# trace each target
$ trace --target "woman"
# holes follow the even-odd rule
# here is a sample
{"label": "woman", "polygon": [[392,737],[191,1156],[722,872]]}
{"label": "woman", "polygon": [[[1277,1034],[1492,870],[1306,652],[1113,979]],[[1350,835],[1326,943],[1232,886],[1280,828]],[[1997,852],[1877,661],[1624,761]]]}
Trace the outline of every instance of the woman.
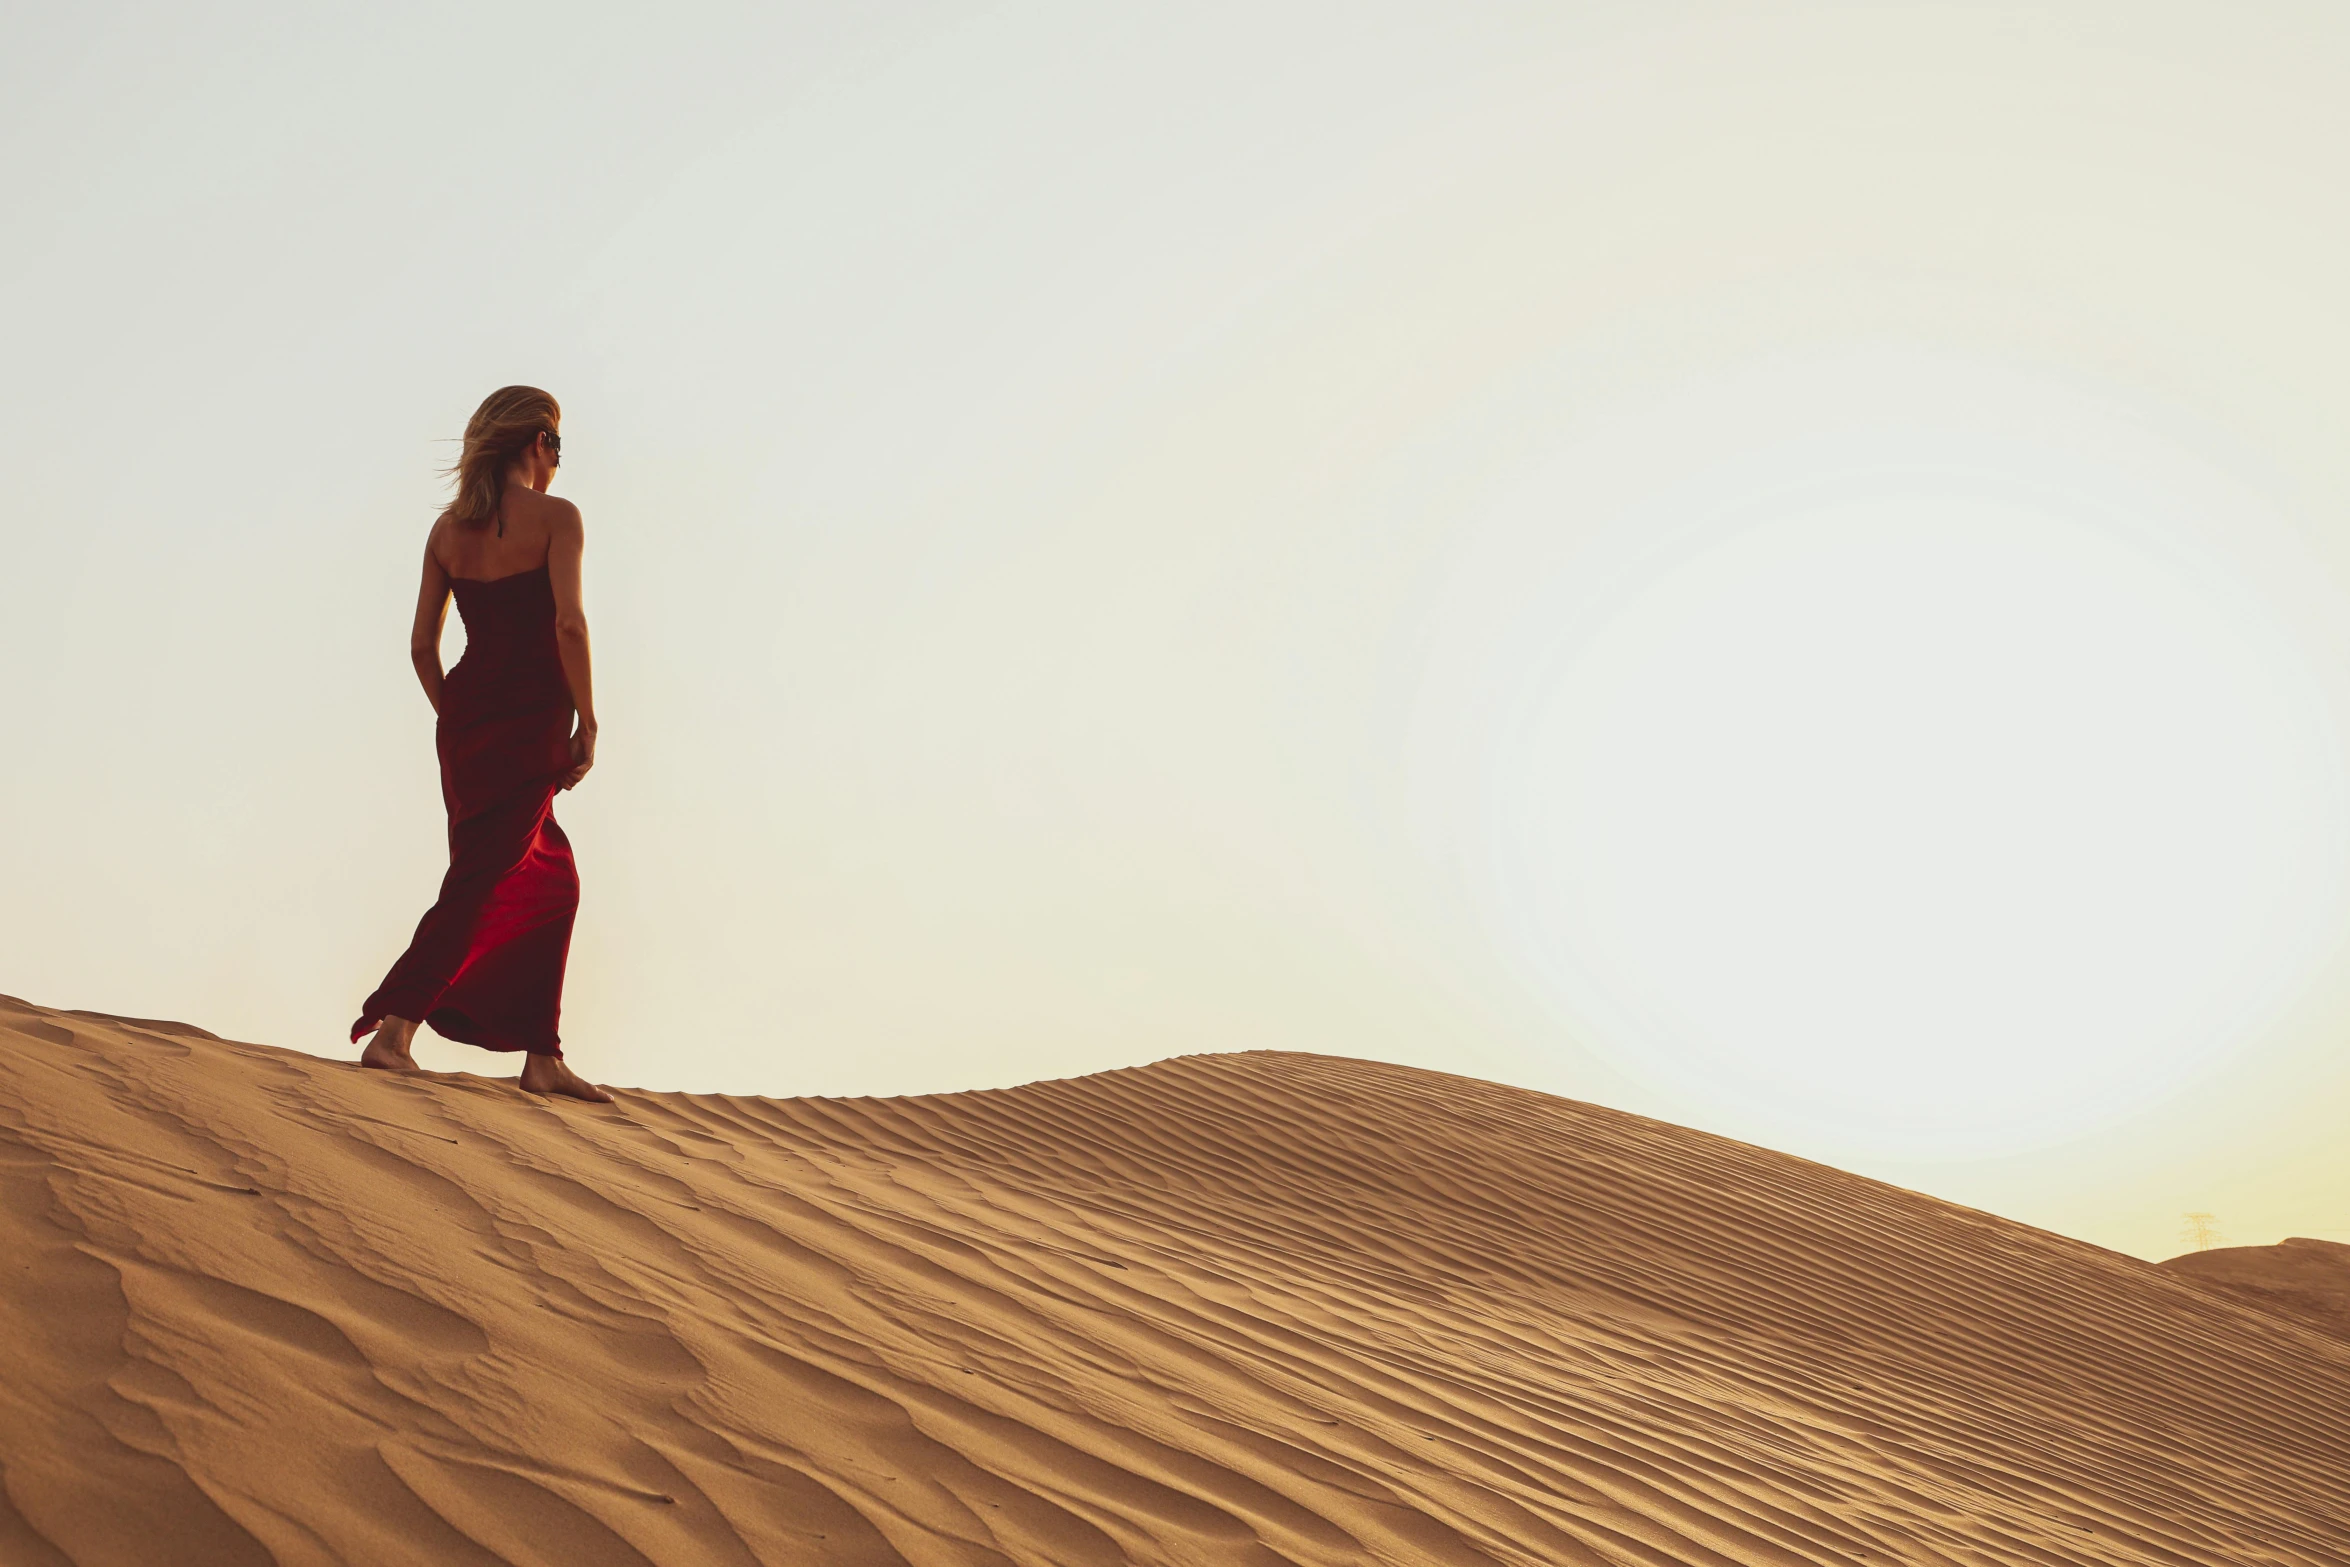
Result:
{"label": "woman", "polygon": [[[417,1072],[410,1045],[421,1022],[453,1040],[527,1055],[519,1086],[533,1092],[610,1103],[610,1096],[574,1074],[562,1058],[557,1027],[564,970],[577,905],[578,882],[568,840],[551,815],[553,795],[576,786],[593,765],[596,742],[588,634],[579,596],[584,532],[578,508],[545,493],[560,459],[559,406],[545,391],[515,385],[493,393],[471,417],[457,468],[458,494],[429,534],[411,640],[411,661],[438,716],[437,741],[452,860],[437,901],[352,1028],[353,1042],[373,1032],[360,1061],[367,1068]],[[444,678],[438,648],[452,590],[467,630],[467,652]]]}

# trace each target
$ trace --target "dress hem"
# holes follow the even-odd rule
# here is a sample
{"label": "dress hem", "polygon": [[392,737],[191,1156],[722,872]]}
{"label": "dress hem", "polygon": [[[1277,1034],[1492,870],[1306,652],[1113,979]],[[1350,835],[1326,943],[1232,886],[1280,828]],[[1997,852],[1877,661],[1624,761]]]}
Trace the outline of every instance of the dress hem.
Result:
{"label": "dress hem", "polygon": [[[542,1046],[522,1043],[475,1025],[463,1014],[450,1009],[436,1009],[417,1020],[445,1039],[500,1053],[523,1053],[562,1059],[562,1049],[559,1041]],[[352,1026],[351,1042],[356,1043],[374,1032],[387,1017],[395,1014],[388,1011],[372,1016],[363,1016]]]}

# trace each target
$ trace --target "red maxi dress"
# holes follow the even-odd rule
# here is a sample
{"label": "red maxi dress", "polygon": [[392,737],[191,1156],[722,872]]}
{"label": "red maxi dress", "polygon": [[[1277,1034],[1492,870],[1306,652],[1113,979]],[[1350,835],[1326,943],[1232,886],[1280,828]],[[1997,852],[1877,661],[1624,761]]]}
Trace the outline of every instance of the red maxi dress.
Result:
{"label": "red maxi dress", "polygon": [[451,579],[467,637],[466,651],[444,680],[436,738],[452,859],[435,905],[424,915],[408,948],[365,1004],[351,1034],[355,1043],[389,1016],[420,1020],[446,1038],[495,1050],[561,1056],[557,1019],[578,898],[578,879],[569,841],[551,814],[553,798],[571,765],[569,741],[575,712],[557,649],[553,592],[545,566],[490,580]]}

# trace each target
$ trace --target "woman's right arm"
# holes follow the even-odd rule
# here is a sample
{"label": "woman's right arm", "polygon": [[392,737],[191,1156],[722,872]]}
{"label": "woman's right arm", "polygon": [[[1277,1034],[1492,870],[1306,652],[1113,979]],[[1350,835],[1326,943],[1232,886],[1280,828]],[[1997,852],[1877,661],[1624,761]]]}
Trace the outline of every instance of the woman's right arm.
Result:
{"label": "woman's right arm", "polygon": [[566,501],[550,497],[548,569],[555,608],[555,628],[560,662],[575,706],[577,723],[570,741],[572,766],[561,787],[567,790],[577,785],[594,765],[598,728],[593,699],[590,644],[582,597],[583,522],[577,507]]}
{"label": "woman's right arm", "polygon": [[450,589],[448,576],[435,557],[428,538],[411,637],[411,660],[436,715],[440,709],[443,676],[440,647]]}

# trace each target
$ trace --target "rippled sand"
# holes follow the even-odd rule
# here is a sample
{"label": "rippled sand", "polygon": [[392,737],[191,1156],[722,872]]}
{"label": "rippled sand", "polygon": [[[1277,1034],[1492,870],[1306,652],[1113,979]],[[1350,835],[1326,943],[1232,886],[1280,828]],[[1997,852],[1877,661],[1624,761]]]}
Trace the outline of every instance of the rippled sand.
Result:
{"label": "rippled sand", "polygon": [[1523,1090],[1388,1065],[1288,1053],[1205,1056],[1005,1091],[891,1100],[767,1100],[625,1092],[614,1107],[546,1103],[470,1075],[398,1079],[192,1029],[0,1004],[0,1563],[707,1564],[1967,1564],[2339,1567],[2350,1560],[2350,1344],[2130,1258],[1745,1144]]}
{"label": "rippled sand", "polygon": [[2350,1342],[2350,1244],[2296,1236],[2277,1245],[2218,1248],[2171,1258],[2158,1266],[2223,1297],[2239,1300]]}

